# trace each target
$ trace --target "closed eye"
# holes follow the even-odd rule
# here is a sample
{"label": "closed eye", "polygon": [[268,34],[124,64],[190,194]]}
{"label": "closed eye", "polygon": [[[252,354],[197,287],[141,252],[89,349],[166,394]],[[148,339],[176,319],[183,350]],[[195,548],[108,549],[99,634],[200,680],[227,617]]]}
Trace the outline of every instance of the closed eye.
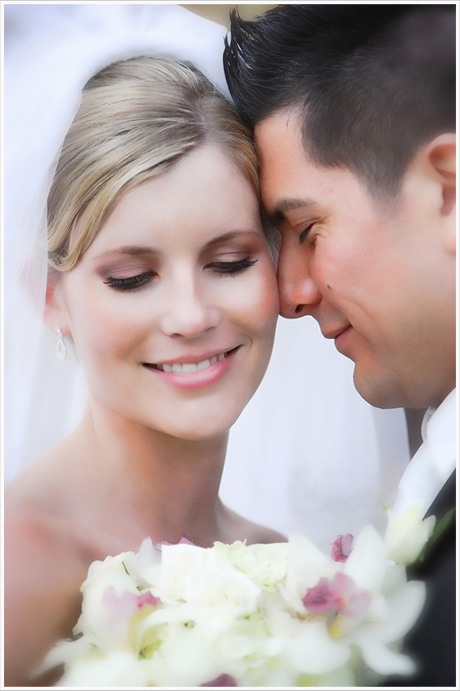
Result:
{"label": "closed eye", "polygon": [[136,275],[123,278],[113,277],[109,277],[104,280],[104,284],[108,285],[111,288],[120,291],[134,291],[141,288],[152,280],[157,274],[152,271],[148,271]]}
{"label": "closed eye", "polygon": [[305,241],[314,225],[314,223],[312,223],[299,234],[299,245],[302,245]]}
{"label": "closed eye", "polygon": [[247,269],[256,264],[258,260],[256,259],[251,259],[250,257],[246,257],[243,259],[231,262],[214,262],[208,265],[207,269],[208,268],[219,274],[232,276],[242,272]]}

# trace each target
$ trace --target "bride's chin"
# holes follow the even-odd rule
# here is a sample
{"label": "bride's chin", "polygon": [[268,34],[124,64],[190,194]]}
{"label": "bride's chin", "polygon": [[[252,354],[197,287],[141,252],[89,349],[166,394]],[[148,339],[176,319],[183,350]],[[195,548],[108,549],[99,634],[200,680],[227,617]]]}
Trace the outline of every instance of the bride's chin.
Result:
{"label": "bride's chin", "polygon": [[211,413],[206,420],[195,421],[193,424],[185,424],[179,427],[176,424],[175,429],[172,435],[179,439],[186,441],[197,442],[205,442],[222,439],[227,437],[231,428],[238,418],[240,413],[238,415],[226,416],[224,418],[218,415],[214,416]]}
{"label": "bride's chin", "polygon": [[203,443],[225,439],[228,435],[230,431],[231,425],[210,425],[206,427],[187,429],[182,429],[178,434],[174,435],[176,438],[196,443],[204,442]]}

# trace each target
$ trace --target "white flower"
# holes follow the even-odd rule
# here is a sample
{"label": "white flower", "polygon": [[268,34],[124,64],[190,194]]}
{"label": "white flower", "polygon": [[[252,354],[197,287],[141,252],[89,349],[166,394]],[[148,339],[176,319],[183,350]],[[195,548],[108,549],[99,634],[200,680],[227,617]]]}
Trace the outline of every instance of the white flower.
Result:
{"label": "white flower", "polygon": [[73,665],[59,682],[60,686],[81,688],[86,687],[95,688],[107,686],[116,686],[124,688],[148,686],[150,681],[149,666],[147,661],[141,660],[134,653],[126,651],[114,650],[106,653],[103,657],[95,655],[89,655],[83,658]]}
{"label": "white flower", "polygon": [[285,583],[281,585],[280,590],[289,605],[300,613],[305,613],[305,608],[302,600],[308,588],[316,586],[321,577],[332,578],[339,568],[339,564],[335,562],[329,557],[325,555],[311,542],[303,536],[292,534],[289,538],[289,550],[287,560],[287,571]]}
{"label": "white flower", "polygon": [[331,638],[328,631],[326,620],[315,621],[313,620],[304,625],[298,635],[289,642],[285,654],[288,665],[301,673],[312,675],[321,675],[336,669],[347,663],[351,656],[351,648],[342,642]]}
{"label": "white flower", "polygon": [[[387,646],[399,646],[403,637],[409,630],[420,613],[425,596],[423,583],[407,583],[399,567],[386,560],[383,540],[372,526],[366,526],[357,538],[355,546],[340,572],[331,579],[322,578],[318,585],[308,591],[304,601],[305,605],[312,613],[323,614],[338,612],[328,626],[328,635],[350,651],[352,646],[359,646],[365,663],[378,674],[390,674],[390,669],[397,673],[410,673],[413,669],[412,661]],[[398,572],[396,577],[392,571]]]}
{"label": "white flower", "polygon": [[198,568],[205,568],[210,558],[210,553],[207,549],[184,543],[175,545],[169,544],[162,545],[161,550],[161,569],[158,575],[157,583],[154,585],[161,594],[161,599],[164,604],[176,604],[185,600],[184,594],[186,585],[186,581],[188,574],[194,571]]}
{"label": "white flower", "polygon": [[256,544],[251,546],[250,550],[242,541],[237,541],[230,545],[216,542],[214,546],[217,553],[224,559],[228,559],[237,569],[246,574],[261,587],[268,590],[274,590],[279,583],[285,578],[287,570],[287,558],[289,551],[289,543]]}
{"label": "white flower", "polygon": [[225,661],[216,652],[210,639],[200,627],[186,627],[182,625],[175,624],[168,628],[167,635],[162,645],[149,662],[151,666],[151,684],[159,687],[170,686],[189,686],[194,687],[214,679],[222,672],[222,666]]}
{"label": "white flower", "polygon": [[367,525],[359,534],[350,555],[344,564],[343,571],[346,575],[350,576],[359,587],[375,594],[379,592],[385,577],[386,565],[384,546],[381,538],[377,531],[371,525]]}
{"label": "white flower", "polygon": [[135,559],[134,564],[130,561],[127,565],[128,570],[132,573],[137,574],[139,583],[144,582],[146,586],[156,582],[161,566],[161,550],[153,545],[151,538],[145,538],[141,544],[138,554],[134,555]]}
{"label": "white flower", "polygon": [[[105,650],[109,650],[120,642],[126,643],[128,636],[128,629],[129,621],[126,617],[123,605],[119,608],[116,606],[117,598],[122,598],[125,593],[134,597],[138,596],[137,580],[133,578],[135,561],[133,553],[126,552],[113,557],[107,557],[103,562],[99,561],[94,562],[90,567],[87,578],[80,589],[83,595],[82,611],[74,632],[78,634],[82,632],[94,634],[98,641],[98,645]],[[129,564],[131,572],[127,570],[127,564]]]}
{"label": "white flower", "polygon": [[417,559],[433,532],[436,521],[435,515],[423,520],[423,512],[420,506],[416,505],[409,508],[400,515],[396,515],[391,509],[387,509],[388,524],[384,539],[386,547],[386,557],[399,564],[406,565],[410,565]]}
{"label": "white flower", "polygon": [[234,619],[251,614],[257,609],[260,587],[247,576],[236,568],[215,549],[204,549],[191,545],[169,545],[162,548],[164,563],[160,576],[158,592],[162,602],[186,602],[188,615],[197,623],[203,622],[213,631],[227,627]]}
{"label": "white flower", "polygon": [[345,637],[345,641],[359,646],[362,652],[364,661],[369,667],[382,676],[393,674],[409,675],[414,673],[416,664],[414,660],[394,649],[395,642],[400,649],[403,637],[413,626],[421,612],[426,596],[426,591],[424,583],[417,581],[407,583],[387,600],[387,615],[379,620],[366,622]]}
{"label": "white flower", "polygon": [[62,683],[71,686],[160,686],[194,687],[217,684],[220,678],[244,687],[351,686],[379,683],[384,675],[413,672],[413,661],[399,651],[402,639],[418,617],[425,597],[424,584],[406,581],[405,568],[386,558],[384,541],[370,525],[362,531],[350,552],[337,562],[303,537],[293,534],[287,543],[248,546],[240,541],[227,546],[220,542],[207,549],[182,542],[176,545],[164,544],[157,550],[147,539],[137,554],[129,552],[93,564],[82,587],[83,601],[82,613],[74,631],[81,636],[74,641],[59,643],[48,657],[48,665],[64,662],[66,671]]}

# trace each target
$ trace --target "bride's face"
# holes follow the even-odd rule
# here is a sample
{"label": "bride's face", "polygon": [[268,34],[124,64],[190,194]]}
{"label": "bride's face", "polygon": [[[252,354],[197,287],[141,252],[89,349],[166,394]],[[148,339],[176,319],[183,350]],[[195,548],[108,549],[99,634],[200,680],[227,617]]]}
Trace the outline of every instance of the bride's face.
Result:
{"label": "bride's face", "polygon": [[59,293],[64,333],[71,333],[80,361],[85,369],[91,398],[105,409],[148,427],[180,438],[203,439],[225,434],[255,392],[266,370],[272,348],[278,309],[278,298],[274,266],[261,225],[256,195],[230,158],[214,145],[191,152],[165,173],[125,193],[102,226],[95,239],[74,269],[63,275]]}

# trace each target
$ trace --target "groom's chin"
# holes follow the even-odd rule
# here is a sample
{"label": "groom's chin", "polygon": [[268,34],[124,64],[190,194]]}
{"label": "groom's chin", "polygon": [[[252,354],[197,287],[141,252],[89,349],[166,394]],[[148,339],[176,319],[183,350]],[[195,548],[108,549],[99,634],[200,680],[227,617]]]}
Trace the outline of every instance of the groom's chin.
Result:
{"label": "groom's chin", "polygon": [[400,391],[398,384],[390,377],[382,372],[373,371],[368,368],[364,373],[363,368],[355,363],[353,378],[354,384],[357,391],[366,402],[375,407],[383,409],[388,409],[407,406],[409,404],[404,402],[405,396],[404,392]]}

